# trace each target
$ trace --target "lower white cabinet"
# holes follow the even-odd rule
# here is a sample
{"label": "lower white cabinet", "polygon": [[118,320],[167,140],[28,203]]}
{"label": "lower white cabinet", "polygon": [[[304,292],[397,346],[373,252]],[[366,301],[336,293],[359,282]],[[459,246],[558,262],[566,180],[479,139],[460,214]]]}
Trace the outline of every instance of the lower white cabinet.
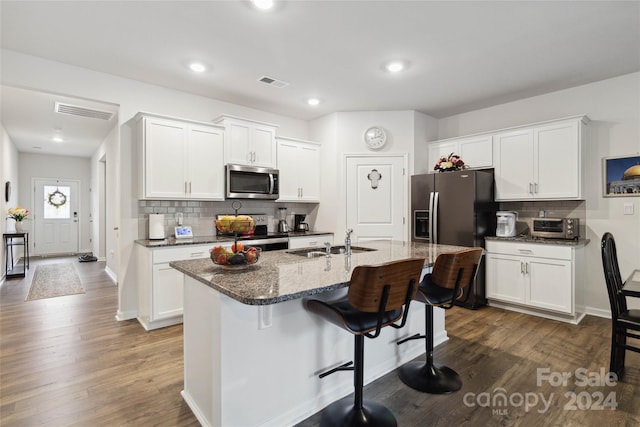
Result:
{"label": "lower white cabinet", "polygon": [[584,315],[583,289],[584,245],[570,246],[566,245],[491,241],[486,241],[486,295],[491,305],[512,309],[542,316],[576,323],[580,321]]}
{"label": "lower white cabinet", "polygon": [[138,320],[146,330],[150,330],[176,324],[182,323],[184,274],[170,267],[169,263],[173,261],[202,258],[208,258],[212,244],[205,245],[191,245],[184,247],[168,247],[156,248],[138,247],[139,262],[138,299]]}
{"label": "lower white cabinet", "polygon": [[324,242],[330,242],[333,246],[333,234],[321,234],[317,235],[305,236],[293,237],[289,237],[289,249],[294,249],[310,247],[316,247],[316,246],[324,248]]}

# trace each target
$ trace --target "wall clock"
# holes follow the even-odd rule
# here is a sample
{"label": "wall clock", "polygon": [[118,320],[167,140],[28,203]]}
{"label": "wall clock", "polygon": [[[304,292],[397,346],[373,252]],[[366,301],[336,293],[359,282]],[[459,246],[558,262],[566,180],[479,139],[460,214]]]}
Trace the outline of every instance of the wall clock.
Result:
{"label": "wall clock", "polygon": [[380,149],[386,144],[387,140],[387,135],[385,130],[380,127],[374,126],[366,130],[364,134],[364,140],[368,148],[373,149]]}

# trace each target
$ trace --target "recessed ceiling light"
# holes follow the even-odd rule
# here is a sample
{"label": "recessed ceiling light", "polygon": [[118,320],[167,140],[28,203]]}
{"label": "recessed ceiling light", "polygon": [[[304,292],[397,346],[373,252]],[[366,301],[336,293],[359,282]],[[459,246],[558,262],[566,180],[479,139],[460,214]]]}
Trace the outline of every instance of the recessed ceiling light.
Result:
{"label": "recessed ceiling light", "polygon": [[62,137],[58,136],[54,136],[53,138],[52,136],[52,141],[57,142],[57,143],[64,142],[64,139]]}
{"label": "recessed ceiling light", "polygon": [[202,63],[194,62],[190,64],[189,63],[189,67],[192,71],[200,73],[206,71],[206,67]]}
{"label": "recessed ceiling light", "polygon": [[254,6],[259,9],[262,10],[268,10],[272,9],[274,5],[274,1],[272,0],[251,0]]}
{"label": "recessed ceiling light", "polygon": [[307,100],[307,104],[311,106],[316,106],[320,104],[320,100],[317,98],[310,98]]}
{"label": "recessed ceiling light", "polygon": [[406,68],[407,64],[403,61],[391,61],[385,64],[385,68],[388,72],[395,73],[402,71]]}

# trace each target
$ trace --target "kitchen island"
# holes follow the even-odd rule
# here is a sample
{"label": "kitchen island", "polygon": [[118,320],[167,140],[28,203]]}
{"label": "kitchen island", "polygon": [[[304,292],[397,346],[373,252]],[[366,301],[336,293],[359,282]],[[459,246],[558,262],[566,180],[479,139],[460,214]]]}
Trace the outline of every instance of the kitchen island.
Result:
{"label": "kitchen island", "polygon": [[[333,299],[345,294],[353,267],[416,257],[424,257],[426,273],[440,253],[466,249],[457,246],[381,241],[371,241],[361,245],[376,250],[329,257],[306,258],[283,251],[264,252],[257,264],[241,271],[224,270],[207,259],[170,262],[170,266],[185,274],[184,301],[184,390],[181,394],[203,426],[282,426],[295,424],[354,390],[352,374],[339,372],[319,380],[318,374],[353,359],[353,337],[304,309],[304,297]],[[397,347],[396,341],[416,333],[424,333],[424,306],[415,303],[410,311],[406,326],[402,329],[384,328],[377,340],[366,340],[365,363],[365,385],[425,352],[424,342],[416,340]],[[435,344],[446,341],[443,310],[435,309]]]}

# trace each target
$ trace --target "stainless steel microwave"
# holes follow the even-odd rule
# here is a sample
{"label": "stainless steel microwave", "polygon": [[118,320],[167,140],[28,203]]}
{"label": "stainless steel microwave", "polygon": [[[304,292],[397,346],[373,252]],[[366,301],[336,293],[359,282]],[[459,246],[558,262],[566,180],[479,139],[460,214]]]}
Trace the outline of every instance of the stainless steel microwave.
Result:
{"label": "stainless steel microwave", "polygon": [[239,198],[252,199],[265,199],[274,200],[279,198],[279,171],[276,169],[261,167],[231,164],[226,164],[226,198],[235,199]]}
{"label": "stainless steel microwave", "polygon": [[579,227],[580,222],[578,218],[532,218],[531,231],[531,237],[566,239],[569,240],[579,238]]}

